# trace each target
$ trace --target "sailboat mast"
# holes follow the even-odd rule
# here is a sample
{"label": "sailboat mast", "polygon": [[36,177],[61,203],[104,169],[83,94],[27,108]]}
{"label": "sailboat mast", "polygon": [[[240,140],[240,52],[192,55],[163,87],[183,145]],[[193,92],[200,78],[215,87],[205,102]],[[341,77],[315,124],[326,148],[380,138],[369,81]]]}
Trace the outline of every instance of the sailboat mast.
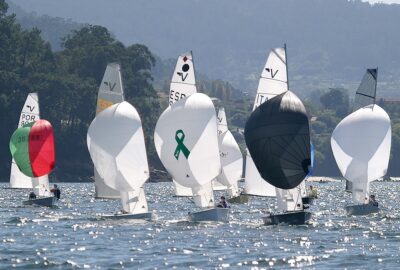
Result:
{"label": "sailboat mast", "polygon": [[287,48],[286,43],[284,43],[285,59],[286,70],[287,76],[287,90],[289,90],[289,78],[288,67],[288,63],[287,58],[288,60],[287,53]]}
{"label": "sailboat mast", "polygon": [[375,85],[374,100],[372,109],[373,109],[375,104],[376,104],[376,97],[377,83],[378,71],[378,67],[376,67],[376,71],[375,84]]}

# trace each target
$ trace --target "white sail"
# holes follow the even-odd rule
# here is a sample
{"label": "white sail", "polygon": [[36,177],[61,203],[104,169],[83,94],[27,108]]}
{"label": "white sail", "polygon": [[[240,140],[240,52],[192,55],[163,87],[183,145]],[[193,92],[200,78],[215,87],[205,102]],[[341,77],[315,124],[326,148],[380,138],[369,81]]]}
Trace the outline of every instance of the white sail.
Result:
{"label": "white sail", "polygon": [[286,61],[286,57],[285,48],[276,48],[272,49],[269,55],[265,66],[263,70],[260,78],[256,96],[253,108],[253,110],[266,101],[271,98],[284,92],[288,90],[287,77]]}
{"label": "white sail", "polygon": [[[49,181],[47,175],[43,176],[37,178],[33,177],[32,178],[27,176],[21,172],[13,159],[11,165],[10,182],[10,188],[33,188],[35,193],[40,196],[46,196],[50,194],[49,187]],[[21,112],[20,117],[18,124],[18,128],[19,128],[26,124],[36,121],[40,119],[40,112],[38,94],[36,93],[30,93],[27,98],[25,102]]]}
{"label": "white sail", "polygon": [[301,197],[307,197],[306,182],[305,180],[301,182],[299,186],[300,193]]}
{"label": "white sail", "polygon": [[219,146],[220,156],[222,168],[222,172],[217,178],[219,182],[227,186],[229,195],[232,197],[239,195],[239,191],[238,182],[241,178],[243,170],[243,158],[238,144],[230,131],[226,130],[225,132],[219,135]]}
{"label": "white sail", "polygon": [[227,131],[228,131],[227,120],[225,112],[225,110],[222,106],[220,109],[219,107],[217,119],[218,123],[218,135],[221,135]]}
{"label": "white sail", "polygon": [[358,189],[364,190],[364,195],[360,195],[358,191],[353,195],[355,200],[361,203],[365,203],[365,197],[368,193],[368,187],[367,183],[377,179],[385,175],[387,170],[390,155],[391,141],[391,125],[389,116],[382,108],[377,105],[371,105],[361,108],[349,115],[340,122],[332,133],[331,141],[331,145],[334,156],[340,171],[345,178],[353,183],[353,190]]}
{"label": "white sail", "polygon": [[[187,97],[197,92],[196,86],[194,66],[192,54],[193,53],[189,52],[185,53],[178,57],[175,69],[172,78],[170,86],[169,105],[177,101],[182,98]],[[174,186],[175,196],[186,197],[193,196],[192,190],[179,184],[173,179]]]}
{"label": "white sail", "polygon": [[276,188],[277,196],[277,201],[278,211],[284,211],[282,212],[303,210],[302,198],[300,190],[300,186],[295,188],[287,190],[281,189]]}
{"label": "white sail", "polygon": [[[96,111],[96,115],[105,109],[117,103],[124,101],[124,96],[120,66],[119,64],[115,63],[111,63],[107,65],[100,87],[98,95]],[[119,198],[119,192],[111,188],[104,183],[104,181],[96,170],[94,167],[95,193],[95,198]]]}
{"label": "white sail", "polygon": [[194,188],[191,189],[193,194],[193,198],[195,205],[201,208],[203,208],[214,207],[215,205],[214,199],[212,182],[210,182],[202,186],[198,186]]}
{"label": "white sail", "polygon": [[182,98],[187,97],[197,92],[196,87],[194,65],[191,51],[180,56],[179,55],[176,65],[172,78],[170,88],[169,103],[170,105]]}
{"label": "white sail", "polygon": [[149,177],[149,171],[142,125],[139,115],[134,107],[127,102],[122,102],[111,106],[98,114],[89,127],[87,137],[87,143],[90,155],[97,170],[106,185],[114,190],[119,191],[124,209],[129,210],[129,213],[136,213],[147,212],[147,203],[140,200],[145,200],[144,194],[140,197],[143,192],[142,187]]}
{"label": "white sail", "polygon": [[[253,111],[260,105],[269,99],[288,90],[285,48],[276,48],[271,50],[261,75],[253,107]],[[264,180],[260,175],[250,155],[247,153],[246,158],[245,185],[245,193],[250,195],[263,196],[276,196],[275,188]]]}
{"label": "white sail", "polygon": [[216,114],[215,109],[211,100],[208,96],[200,93],[196,93],[174,103],[163,112],[156,125],[154,137],[155,146],[160,159],[167,170],[176,181],[183,186],[197,190],[202,186],[206,185],[219,175],[221,171],[221,164],[219,156]]}
{"label": "white sail", "polygon": [[245,193],[249,195],[257,196],[270,197],[275,197],[276,195],[276,189],[275,187],[264,180],[259,173],[247,149],[246,161],[245,180]]}

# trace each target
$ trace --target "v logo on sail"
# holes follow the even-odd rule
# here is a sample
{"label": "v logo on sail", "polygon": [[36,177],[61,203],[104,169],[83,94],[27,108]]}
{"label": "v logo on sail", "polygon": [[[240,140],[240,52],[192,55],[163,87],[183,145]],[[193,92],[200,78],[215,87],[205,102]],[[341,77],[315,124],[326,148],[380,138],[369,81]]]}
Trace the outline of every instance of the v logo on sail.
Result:
{"label": "v logo on sail", "polygon": [[28,105],[26,106],[32,113],[35,108],[35,106]]}
{"label": "v logo on sail", "polygon": [[174,155],[177,160],[179,159],[179,156],[181,152],[182,152],[184,156],[185,156],[187,160],[189,155],[190,155],[190,151],[189,150],[183,143],[185,137],[185,133],[180,129],[181,130],[177,130],[175,135],[175,139],[178,144],[175,150]]}
{"label": "v logo on sail", "polygon": [[277,74],[279,70],[276,70],[274,73],[274,70],[269,68],[265,68],[266,71],[270,73],[272,79],[273,78],[277,75]]}
{"label": "v logo on sail", "polygon": [[188,75],[188,73],[185,74],[185,77],[183,72],[177,72],[177,73],[181,78],[182,81],[185,81]]}
{"label": "v logo on sail", "polygon": [[113,83],[113,84],[110,82],[104,82],[104,84],[108,86],[110,91],[113,91],[116,85],[116,83]]}

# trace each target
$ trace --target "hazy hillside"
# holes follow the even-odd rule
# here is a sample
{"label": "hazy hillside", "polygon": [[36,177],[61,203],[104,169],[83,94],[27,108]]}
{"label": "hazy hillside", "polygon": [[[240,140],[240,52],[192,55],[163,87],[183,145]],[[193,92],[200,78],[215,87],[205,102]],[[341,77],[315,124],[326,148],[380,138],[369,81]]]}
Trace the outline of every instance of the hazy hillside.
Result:
{"label": "hazy hillside", "polygon": [[372,5],[358,1],[336,0],[255,0],[251,1],[227,0],[214,0],[204,1],[190,0],[152,1],[144,0],[128,1],[88,0],[84,1],[76,0],[63,1],[45,0],[12,0],[25,8],[43,14],[68,18],[81,22],[95,23],[106,26],[121,40],[126,43],[144,43],[156,54],[165,59],[191,49],[194,53],[197,69],[209,77],[227,80],[244,90],[253,91],[269,49],[287,42],[291,83],[292,87],[304,95],[315,89],[326,89],[333,86],[343,86],[349,89],[355,89],[366,67],[379,66],[380,87],[378,93],[382,96],[398,95],[400,68],[397,60],[400,56],[400,35],[395,34],[400,23],[400,5]]}
{"label": "hazy hillside", "polygon": [[8,0],[9,6],[9,10],[8,10],[10,14],[16,14],[16,19],[21,25],[24,29],[30,29],[35,27],[41,30],[41,36],[52,45],[53,50],[57,51],[61,50],[61,45],[62,39],[69,34],[74,30],[81,28],[82,24],[74,22],[70,19],[65,19],[58,17],[53,17],[46,15],[38,15],[32,12],[27,12],[17,5]]}

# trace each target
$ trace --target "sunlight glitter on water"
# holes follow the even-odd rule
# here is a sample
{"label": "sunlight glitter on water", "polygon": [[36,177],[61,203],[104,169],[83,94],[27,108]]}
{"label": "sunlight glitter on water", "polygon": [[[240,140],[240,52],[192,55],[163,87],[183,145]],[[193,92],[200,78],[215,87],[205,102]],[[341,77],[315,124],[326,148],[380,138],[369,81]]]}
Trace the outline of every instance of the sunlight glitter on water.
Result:
{"label": "sunlight glitter on water", "polygon": [[229,223],[205,224],[194,224],[186,221],[187,213],[192,210],[193,206],[189,199],[172,197],[173,188],[170,183],[149,184],[145,186],[149,207],[159,217],[153,222],[112,221],[99,219],[100,214],[111,214],[121,208],[118,200],[93,200],[93,184],[60,184],[63,192],[62,204],[57,209],[45,209],[37,207],[22,207],[21,202],[26,196],[26,191],[0,189],[0,201],[2,205],[0,212],[0,266],[6,268],[14,266],[23,268],[38,269],[45,267],[61,269],[70,268],[142,268],[146,269],[161,268],[238,268],[242,267],[258,269],[267,268],[279,268],[284,269],[291,267],[327,269],[364,266],[382,268],[397,267],[400,262],[397,255],[400,250],[398,243],[400,236],[400,212],[396,203],[399,199],[400,183],[377,182],[372,184],[372,189],[378,196],[382,210],[380,214],[363,217],[347,217],[343,209],[344,204],[351,201],[351,195],[343,192],[344,183],[317,184],[320,196],[310,210],[314,213],[312,224],[307,226],[262,226],[263,210],[275,204],[274,199],[254,197],[248,205],[232,205]]}

